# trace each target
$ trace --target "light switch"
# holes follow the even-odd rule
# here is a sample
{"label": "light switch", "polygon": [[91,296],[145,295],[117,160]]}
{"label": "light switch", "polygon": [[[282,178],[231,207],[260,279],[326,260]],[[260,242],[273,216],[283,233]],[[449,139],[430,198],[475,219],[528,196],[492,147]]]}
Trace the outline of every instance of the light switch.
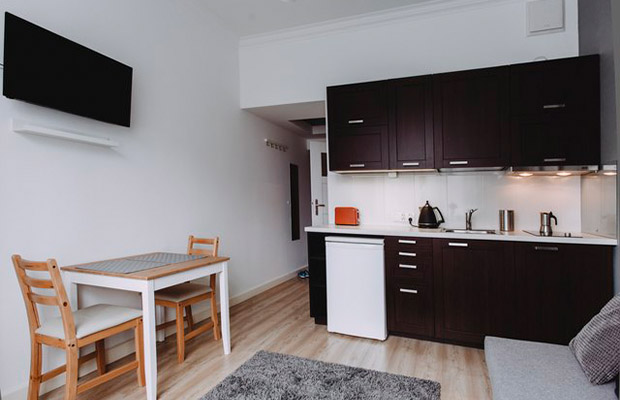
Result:
{"label": "light switch", "polygon": [[527,3],[527,29],[528,35],[535,35],[556,32],[564,30],[564,0],[534,0]]}

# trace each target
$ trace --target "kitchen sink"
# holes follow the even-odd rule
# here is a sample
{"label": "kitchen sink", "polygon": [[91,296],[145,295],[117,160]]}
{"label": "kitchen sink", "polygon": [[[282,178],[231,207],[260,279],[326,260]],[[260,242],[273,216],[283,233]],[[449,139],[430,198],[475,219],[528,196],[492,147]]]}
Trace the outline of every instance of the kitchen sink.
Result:
{"label": "kitchen sink", "polygon": [[495,230],[471,229],[473,230],[459,229],[444,229],[444,232],[449,233],[470,234],[496,234]]}

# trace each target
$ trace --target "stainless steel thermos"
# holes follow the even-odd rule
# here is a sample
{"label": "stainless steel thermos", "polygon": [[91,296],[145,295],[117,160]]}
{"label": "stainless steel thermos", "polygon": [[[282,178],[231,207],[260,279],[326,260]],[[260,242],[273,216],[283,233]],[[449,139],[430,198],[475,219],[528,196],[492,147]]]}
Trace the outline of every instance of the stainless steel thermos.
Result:
{"label": "stainless steel thermos", "polygon": [[500,231],[505,232],[510,232],[514,231],[514,210],[499,210],[499,219]]}

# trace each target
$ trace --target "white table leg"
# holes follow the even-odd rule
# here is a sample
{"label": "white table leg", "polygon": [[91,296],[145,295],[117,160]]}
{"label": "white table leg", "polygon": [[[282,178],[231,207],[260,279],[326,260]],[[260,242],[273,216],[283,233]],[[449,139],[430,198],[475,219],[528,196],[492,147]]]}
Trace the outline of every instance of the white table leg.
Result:
{"label": "white table leg", "polygon": [[157,364],[155,332],[156,328],[155,313],[155,302],[154,297],[153,280],[144,281],[144,287],[142,291],[142,306],[143,316],[144,338],[144,361],[146,384],[147,400],[156,400],[157,396]]}
{"label": "white table leg", "polygon": [[221,325],[224,353],[225,355],[230,354],[231,350],[230,329],[229,304],[228,281],[228,263],[224,262],[222,265],[222,270],[219,274],[220,292],[221,321]]}
{"label": "white table leg", "polygon": [[[156,324],[161,324],[165,322],[165,307],[160,306],[156,306]],[[156,332],[157,340],[158,342],[162,342],[165,341],[165,329],[161,329],[163,330],[159,330]]]}

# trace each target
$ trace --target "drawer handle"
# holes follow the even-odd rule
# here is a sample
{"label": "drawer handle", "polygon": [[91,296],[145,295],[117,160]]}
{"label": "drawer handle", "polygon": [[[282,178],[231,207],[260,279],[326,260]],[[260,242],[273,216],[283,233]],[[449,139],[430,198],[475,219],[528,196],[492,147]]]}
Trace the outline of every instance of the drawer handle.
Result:
{"label": "drawer handle", "polygon": [[417,269],[417,265],[411,265],[403,264],[399,264],[399,268],[410,269]]}
{"label": "drawer handle", "polygon": [[463,243],[449,242],[448,246],[449,245],[451,247],[468,247],[468,243]]}
{"label": "drawer handle", "polygon": [[401,244],[410,244],[414,245],[418,242],[414,240],[398,240],[398,243]]}
{"label": "drawer handle", "polygon": [[449,165],[467,165],[468,163],[468,161],[451,161],[450,160]]}
{"label": "drawer handle", "polygon": [[565,162],[566,160],[566,158],[546,158],[542,161],[547,162]]}
{"label": "drawer handle", "polygon": [[543,106],[543,109],[562,109],[566,107],[566,104],[548,104]]}
{"label": "drawer handle", "polygon": [[421,164],[418,162],[405,162],[401,165],[404,167],[413,167],[418,166]]}
{"label": "drawer handle", "polygon": [[560,250],[559,249],[558,247],[544,246],[536,246],[533,248],[537,251],[551,251],[555,252]]}
{"label": "drawer handle", "polygon": [[364,168],[365,166],[365,164],[350,164],[349,167],[352,168]]}
{"label": "drawer handle", "polygon": [[362,119],[357,119],[353,120],[349,120],[348,123],[351,124],[363,124],[364,122],[364,120]]}
{"label": "drawer handle", "polygon": [[404,252],[399,252],[399,256],[414,257],[418,256],[417,255],[416,253]]}
{"label": "drawer handle", "polygon": [[401,288],[399,289],[401,293],[418,294],[418,290],[412,289],[405,289]]}

